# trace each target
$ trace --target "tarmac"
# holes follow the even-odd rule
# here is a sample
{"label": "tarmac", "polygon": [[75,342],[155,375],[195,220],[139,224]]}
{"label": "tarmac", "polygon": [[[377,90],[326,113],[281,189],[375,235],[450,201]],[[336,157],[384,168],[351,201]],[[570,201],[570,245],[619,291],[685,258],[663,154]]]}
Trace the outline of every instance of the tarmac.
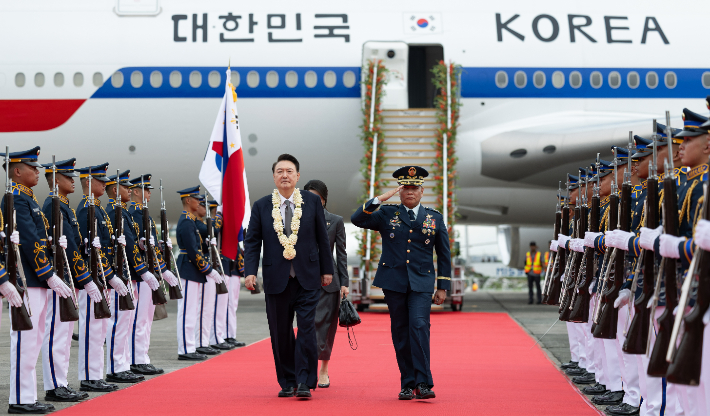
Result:
{"label": "tarmac", "polygon": [[[557,307],[544,305],[527,304],[527,292],[478,291],[466,293],[462,312],[499,312],[508,313],[526,331],[531,335],[530,342],[532,348],[536,340],[549,330],[540,343],[540,347],[547,353],[553,365],[558,366],[560,362],[570,361],[569,343],[565,324],[560,322],[555,323],[558,316]],[[167,306],[168,318],[154,322],[151,334],[150,356],[152,364],[163,369],[168,373],[194,364],[194,362],[177,360],[176,317],[177,306],[176,301],[169,301]],[[242,288],[237,315],[237,339],[250,344],[269,337],[263,294],[254,295]],[[0,397],[9,398],[10,383],[10,327],[7,303],[3,301],[2,319],[0,326]],[[73,341],[72,346],[68,379],[69,385],[78,390],[79,385],[77,371],[78,342]],[[44,400],[41,353],[37,365],[38,395],[39,402]],[[54,403],[57,410],[71,406],[76,403]],[[0,415],[7,414],[8,407],[0,405]],[[110,393],[89,393],[91,398]],[[131,384],[119,384],[120,389],[127,387]],[[273,371],[273,367],[266,367],[263,371]],[[160,376],[146,376],[146,379]]]}

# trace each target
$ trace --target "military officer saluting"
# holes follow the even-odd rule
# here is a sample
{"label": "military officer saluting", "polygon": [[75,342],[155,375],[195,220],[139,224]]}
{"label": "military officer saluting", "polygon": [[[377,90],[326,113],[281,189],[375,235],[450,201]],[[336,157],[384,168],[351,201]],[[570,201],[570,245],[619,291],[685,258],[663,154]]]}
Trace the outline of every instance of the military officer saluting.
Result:
{"label": "military officer saluting", "polygon": [[[433,292],[436,287],[433,301],[438,305],[443,303],[451,284],[451,262],[448,232],[442,214],[433,209],[421,206],[420,201],[424,193],[423,184],[428,172],[420,166],[405,166],[392,173],[400,186],[368,201],[352,215],[351,220],[355,226],[380,232],[382,239],[382,253],[373,285],[383,289],[391,320],[392,339],[401,376],[400,400],[423,399],[435,398],[435,394],[431,389],[434,385],[430,369],[430,312]],[[398,205],[380,205],[398,193],[402,202]],[[433,260],[434,250],[437,256],[436,271]]]}

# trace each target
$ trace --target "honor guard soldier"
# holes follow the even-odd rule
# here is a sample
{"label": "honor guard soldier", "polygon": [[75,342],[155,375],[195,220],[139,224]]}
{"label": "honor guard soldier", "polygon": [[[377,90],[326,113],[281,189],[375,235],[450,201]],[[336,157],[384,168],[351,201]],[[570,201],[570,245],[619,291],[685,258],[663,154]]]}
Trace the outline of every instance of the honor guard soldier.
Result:
{"label": "honor guard soldier", "polygon": [[[5,213],[5,221],[16,221],[16,229],[10,236],[10,245],[19,248],[20,263],[24,271],[26,282],[26,295],[23,300],[31,314],[32,328],[22,331],[11,330],[10,353],[10,386],[9,413],[44,413],[54,410],[54,405],[37,402],[36,364],[44,336],[47,307],[47,292],[50,288],[64,299],[71,295],[70,289],[54,271],[47,248],[48,238],[47,231],[48,223],[41,210],[31,188],[38,184],[39,174],[37,160],[40,148],[35,146],[32,150],[10,153],[4,166],[8,173],[14,197],[14,213]],[[11,305],[18,299],[5,289],[4,293]],[[6,199],[3,199],[1,208],[5,209]]]}
{"label": "honor guard soldier", "polygon": [[[436,288],[433,301],[437,304],[442,304],[451,285],[451,265],[449,237],[443,215],[433,209],[421,206],[420,201],[423,195],[424,178],[428,176],[428,172],[420,166],[406,166],[396,170],[393,174],[400,186],[364,203],[351,217],[352,223],[359,227],[380,232],[382,240],[382,252],[373,284],[383,289],[391,320],[392,339],[401,375],[401,385],[400,400],[423,399],[435,398],[435,393],[431,389],[434,385],[430,368],[430,312],[433,292]],[[402,203],[398,205],[381,205],[398,192]],[[434,251],[438,257],[435,271],[433,258]]]}
{"label": "honor guard soldier", "polygon": [[[152,291],[161,290],[160,284],[149,270],[141,275],[132,274],[137,300],[132,335],[132,356],[131,371],[143,374],[162,374],[164,370],[153,366],[148,355],[151,329],[155,307],[152,300]],[[143,212],[143,205],[144,197],[147,204],[150,200],[152,187],[151,182],[152,174],[145,174],[131,180],[131,201],[128,210],[132,217],[134,229],[138,238],[139,246],[146,257],[147,250],[153,250],[157,266],[148,264],[146,266],[172,286],[177,285],[177,278],[169,271],[158,250],[155,250],[155,245],[158,240],[154,220],[149,217],[150,228],[147,241],[145,236]]]}
{"label": "honor guard soldier", "polygon": [[[183,293],[183,299],[178,301],[177,323],[178,355],[178,360],[203,360],[207,358],[206,353],[213,355],[219,352],[207,346],[196,348],[196,330],[198,330],[200,339],[205,341],[203,345],[208,345],[209,337],[209,330],[214,309],[215,285],[222,282],[222,278],[210,265],[202,251],[203,239],[198,229],[196,216],[200,210],[200,205],[204,200],[199,193],[201,187],[197,186],[178,191],[182,201],[183,211],[178,222],[176,230],[176,238],[180,250],[177,260],[177,266],[182,279]],[[210,303],[212,307],[202,309],[205,314],[200,313],[203,303]],[[205,287],[211,285],[211,290]]]}
{"label": "honor guard soldier", "polygon": [[[77,169],[84,194],[77,210],[77,220],[79,224],[80,233],[83,237],[85,261],[91,269],[90,258],[92,250],[97,250],[101,257],[96,265],[100,267],[96,273],[101,282],[108,282],[115,277],[111,264],[113,230],[111,221],[101,204],[99,198],[105,194],[105,183],[109,181],[105,174],[109,163]],[[108,327],[108,320],[104,318],[97,320],[95,310],[97,304],[102,304],[104,296],[94,282],[85,285],[79,293],[79,341],[78,374],[82,391],[108,392],[118,389],[118,385],[106,383],[103,379],[104,355],[103,348]],[[88,238],[90,222],[94,223],[96,227],[96,234],[90,242]],[[94,218],[89,218],[89,210],[93,200],[94,207]]]}
{"label": "honor guard soldier", "polygon": [[[112,286],[110,293],[112,315],[109,319],[109,327],[106,338],[107,353],[106,364],[106,377],[107,381],[119,383],[133,383],[145,380],[144,375],[138,374],[130,370],[130,345],[135,309],[129,310],[119,310],[119,298],[123,296],[135,296],[127,292],[134,289],[127,287],[123,280],[131,281],[131,271],[139,275],[146,272],[147,268],[140,255],[132,219],[127,210],[127,203],[130,199],[130,170],[109,177],[106,183],[106,192],[109,198],[106,210],[107,215],[114,223],[114,230],[117,231],[119,226],[116,222],[116,208],[120,196],[121,215],[123,224],[121,235],[114,235],[115,239],[114,249],[124,251],[126,256],[126,262],[113,262],[115,275],[120,278],[113,279],[109,282]],[[124,269],[127,261],[129,271]],[[114,252],[114,260],[118,253]]]}
{"label": "honor guard soldier", "polygon": [[[54,270],[62,273],[65,283],[72,279],[74,288],[82,288],[87,284],[92,282],[89,271],[82,257],[80,248],[82,245],[79,227],[75,212],[70,206],[67,196],[74,192],[74,178],[80,175],[74,171],[75,158],[42,165],[45,169],[45,175],[51,194],[45,199],[42,210],[51,230],[55,227],[61,227],[63,234],[59,242],[67,255],[69,275],[65,270]],[[42,350],[43,373],[45,396],[46,401],[70,402],[78,401],[89,397],[88,393],[75,391],[68,384],[67,378],[74,321],[62,322],[60,318],[59,298],[55,292],[48,291],[44,339]],[[53,198],[58,198],[62,219],[62,225],[53,223],[52,206]],[[53,194],[56,186],[57,195]]]}

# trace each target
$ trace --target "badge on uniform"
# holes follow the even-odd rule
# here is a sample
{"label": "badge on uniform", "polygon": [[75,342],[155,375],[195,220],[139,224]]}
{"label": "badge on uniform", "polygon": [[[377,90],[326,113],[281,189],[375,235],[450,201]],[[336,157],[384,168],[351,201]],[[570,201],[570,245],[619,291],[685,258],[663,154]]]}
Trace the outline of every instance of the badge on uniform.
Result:
{"label": "badge on uniform", "polygon": [[422,225],[422,233],[425,234],[430,235],[435,234],[436,224],[431,214],[427,214],[425,220]]}
{"label": "badge on uniform", "polygon": [[392,232],[390,235],[390,238],[394,238],[395,236],[394,232],[393,234]]}
{"label": "badge on uniform", "polygon": [[394,227],[400,226],[401,225],[401,221],[399,217],[398,218],[397,216],[391,219],[390,220],[390,225]]}
{"label": "badge on uniform", "polygon": [[430,240],[428,238],[425,242],[425,244],[429,244]]}

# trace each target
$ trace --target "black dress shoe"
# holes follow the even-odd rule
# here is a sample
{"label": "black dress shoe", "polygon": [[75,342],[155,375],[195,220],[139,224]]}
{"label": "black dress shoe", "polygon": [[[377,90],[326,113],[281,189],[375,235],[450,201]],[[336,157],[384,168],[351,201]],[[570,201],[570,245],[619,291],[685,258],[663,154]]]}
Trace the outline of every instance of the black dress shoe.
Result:
{"label": "black dress shoe", "polygon": [[570,368],[565,371],[566,374],[570,376],[579,376],[583,375],[587,373],[586,369],[579,367],[573,367],[575,368]]}
{"label": "black dress shoe", "polygon": [[131,372],[139,374],[147,375],[151,375],[160,374],[164,373],[164,370],[155,367],[151,364],[136,364],[130,366]]}
{"label": "black dress shoe", "polygon": [[624,391],[618,391],[616,392],[609,392],[605,394],[592,397],[591,401],[595,404],[600,405],[604,405],[608,406],[621,404],[624,396]]}
{"label": "black dress shoe", "polygon": [[595,374],[593,373],[584,373],[586,374],[579,376],[571,378],[573,382],[581,385],[594,384],[596,383]]}
{"label": "black dress shoe", "polygon": [[529,299],[528,304],[533,304],[533,302],[534,301],[530,300]]}
{"label": "black dress shoe", "polygon": [[626,403],[619,404],[621,405],[608,406],[605,410],[606,413],[613,416],[628,416],[639,415],[640,409],[639,407],[635,407],[630,405]]}
{"label": "black dress shoe", "polygon": [[234,338],[226,338],[225,341],[235,346],[236,347],[242,347],[246,345],[246,343],[244,342],[239,341]]}
{"label": "black dress shoe", "polygon": [[297,389],[295,393],[295,396],[301,398],[310,398],[311,396],[310,388],[305,384],[301,383],[299,383]]}
{"label": "black dress shoe", "polygon": [[225,342],[217,344],[215,344],[210,346],[211,348],[219,350],[230,350],[234,348],[235,348],[232,344]]}
{"label": "black dress shoe", "polygon": [[400,400],[412,400],[414,397],[414,393],[412,389],[408,387],[404,387],[401,391],[398,396],[399,401]]}
{"label": "black dress shoe", "polygon": [[185,354],[179,354],[178,359],[178,360],[182,360],[199,361],[208,359],[207,355],[196,353],[189,353]]}
{"label": "black dress shoe", "polygon": [[118,386],[115,384],[109,384],[101,380],[82,380],[80,383],[80,391],[105,392],[109,392],[117,390]]}
{"label": "black dress shoe", "polygon": [[55,410],[55,408],[52,404],[37,402],[30,404],[10,404],[9,406],[8,413],[15,414],[44,414]]}
{"label": "black dress shoe", "polygon": [[143,375],[135,374],[130,371],[123,371],[125,372],[114,373],[110,373],[106,375],[106,379],[108,382],[121,383],[134,383],[146,380]]}
{"label": "black dress shoe", "polygon": [[283,389],[278,393],[278,397],[293,397],[294,395],[294,387],[289,387],[284,389]]}
{"label": "black dress shoe", "polygon": [[155,367],[153,364],[149,363],[148,364],[144,364],[145,368],[148,368],[154,374],[163,374],[164,372],[165,371],[161,368]]}
{"label": "black dress shoe", "polygon": [[83,398],[81,399],[85,399],[89,397],[89,394],[85,392],[82,392],[74,390],[73,388],[67,385],[65,387],[69,392],[80,395]]}
{"label": "black dress shoe", "polygon": [[84,398],[83,394],[77,393],[73,393],[65,387],[61,386],[59,387],[45,392],[45,401],[64,402],[78,402]]}
{"label": "black dress shoe", "polygon": [[207,355],[216,355],[220,353],[220,351],[212,348],[210,347],[198,347],[197,349],[196,347],[196,352]]}
{"label": "black dress shoe", "polygon": [[435,392],[432,391],[427,384],[423,383],[419,383],[416,387],[415,391],[416,393],[415,399],[429,399],[434,398],[436,397]]}
{"label": "black dress shoe", "polygon": [[587,395],[600,395],[604,394],[608,391],[605,386],[605,385],[598,383],[593,384],[595,385],[588,386],[581,389],[582,393],[586,394]]}
{"label": "black dress shoe", "polygon": [[79,341],[79,334],[75,333],[72,334],[72,339],[75,341]]}
{"label": "black dress shoe", "polygon": [[578,366],[578,362],[570,361],[569,362],[561,364],[560,367],[562,369],[567,370],[565,369],[577,368]]}

